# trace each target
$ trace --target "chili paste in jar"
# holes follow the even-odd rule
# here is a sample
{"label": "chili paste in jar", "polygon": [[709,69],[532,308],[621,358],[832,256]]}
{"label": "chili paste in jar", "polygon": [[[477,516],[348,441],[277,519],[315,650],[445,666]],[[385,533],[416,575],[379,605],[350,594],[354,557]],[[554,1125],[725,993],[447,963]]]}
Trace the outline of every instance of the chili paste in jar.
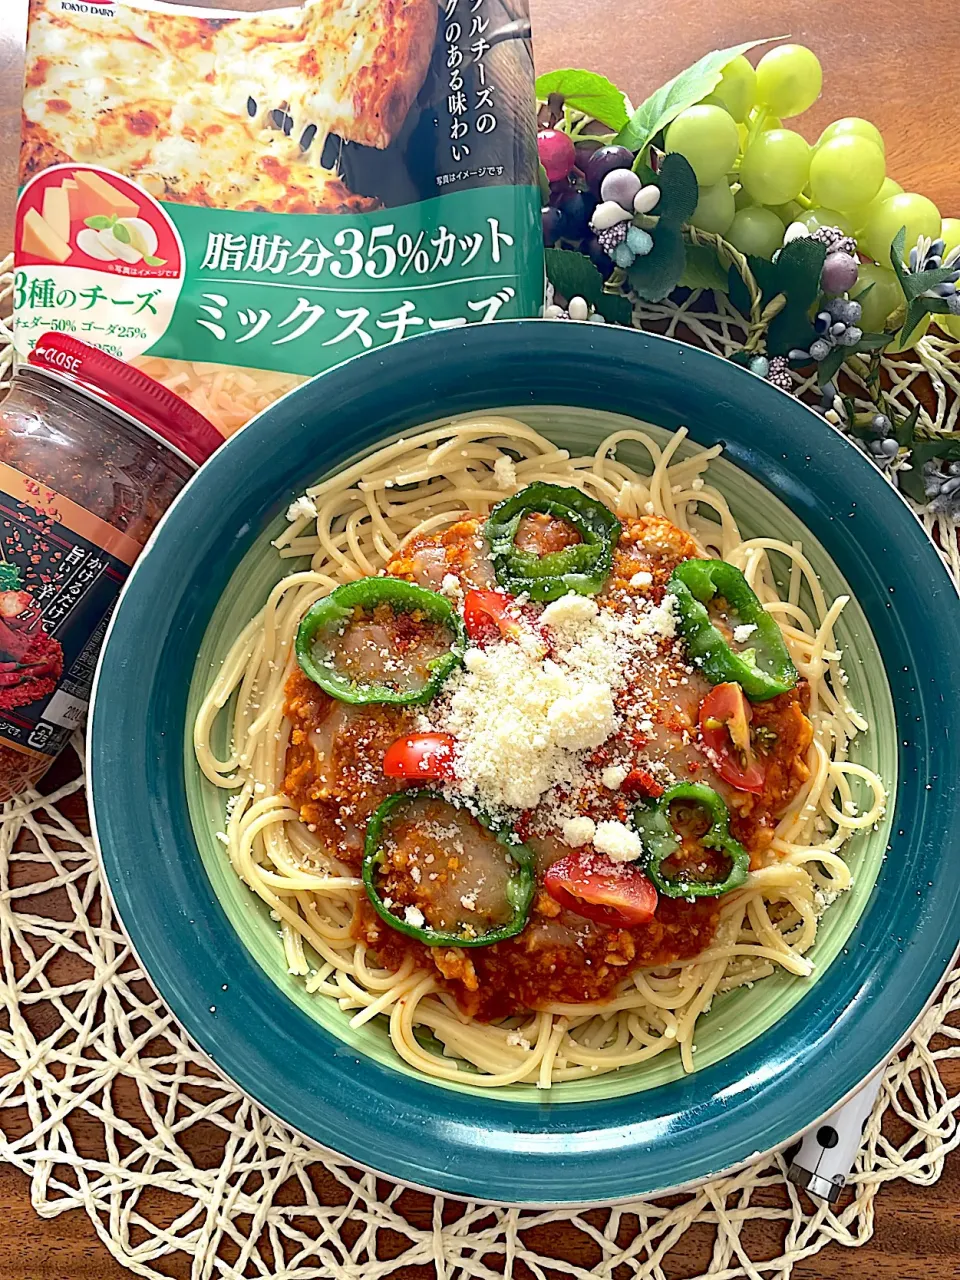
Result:
{"label": "chili paste in jar", "polygon": [[39,340],[28,364],[17,370],[10,393],[0,406],[0,800],[8,799],[38,781],[86,717],[97,660],[109,618],[130,569],[160,517],[196,468],[222,440],[218,432],[196,411],[141,372],[63,333],[50,333]]}

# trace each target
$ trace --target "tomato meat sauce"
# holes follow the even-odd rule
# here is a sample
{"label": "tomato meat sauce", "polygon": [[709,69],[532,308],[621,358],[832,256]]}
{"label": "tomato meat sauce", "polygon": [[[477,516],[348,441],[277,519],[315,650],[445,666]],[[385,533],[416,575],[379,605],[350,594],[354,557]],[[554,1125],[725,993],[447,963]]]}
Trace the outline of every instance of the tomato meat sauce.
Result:
{"label": "tomato meat sauce", "polygon": [[[490,1021],[532,1009],[610,999],[632,971],[692,960],[712,943],[721,909],[718,898],[659,898],[651,919],[623,925],[588,918],[560,903],[545,887],[550,867],[576,853],[531,812],[522,815],[516,832],[535,853],[537,889],[527,925],[518,936],[473,949],[427,945],[388,926],[363,897],[353,927],[386,968],[398,968],[409,955],[451,992],[465,1014]],[[712,686],[689,666],[663,659],[641,674],[647,709],[642,720],[634,710],[636,690],[624,689],[615,698],[620,727],[587,761],[593,771],[632,753],[639,762],[616,791],[579,797],[577,810],[597,820],[627,821],[638,800],[663,793],[655,771],[667,767],[675,778],[706,782],[722,796],[730,811],[730,832],[750,851],[752,865],[762,865],[777,819],[809,775],[804,758],[812,736],[806,685],[751,708],[750,736],[763,781],[753,792],[735,789],[715,770],[701,741],[699,711]],[[387,795],[418,784],[384,773],[384,756],[397,739],[416,735],[416,713],[406,708],[381,705],[355,706],[334,701],[296,669],[287,682],[285,713],[292,727],[283,788],[300,816],[345,866],[359,873],[367,820]],[[478,933],[497,923],[507,910],[503,892],[508,872],[495,838],[469,817],[450,832],[451,805],[419,800],[392,829],[377,889],[401,916],[408,904],[434,928],[475,916]],[[624,520],[609,579],[597,600],[601,608],[621,610],[631,595],[661,602],[673,567],[696,554],[694,539],[660,516]],[[387,566],[387,573],[441,591],[451,575],[465,593],[497,589],[479,517],[470,517],[441,532],[410,539]],[[697,881],[723,880],[728,866],[724,856],[698,844],[695,816],[680,830],[681,844],[664,869]],[[580,535],[563,520],[533,512],[518,527],[517,545],[541,555],[575,544]],[[430,648],[430,626],[408,616],[401,623],[382,615],[377,625],[398,628],[387,640]]]}

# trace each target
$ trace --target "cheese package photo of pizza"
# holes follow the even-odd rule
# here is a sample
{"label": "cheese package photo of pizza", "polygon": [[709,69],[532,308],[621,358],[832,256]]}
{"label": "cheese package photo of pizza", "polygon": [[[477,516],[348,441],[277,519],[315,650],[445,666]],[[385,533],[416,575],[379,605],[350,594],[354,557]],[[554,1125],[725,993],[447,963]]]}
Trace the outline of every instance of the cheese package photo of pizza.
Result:
{"label": "cheese package photo of pizza", "polygon": [[300,381],[364,350],[426,331],[537,313],[543,296],[532,60],[526,0],[311,0],[298,7],[248,13],[142,0],[30,0],[16,230],[15,341],[21,358],[49,328],[67,331],[143,368],[189,401],[227,435]]}

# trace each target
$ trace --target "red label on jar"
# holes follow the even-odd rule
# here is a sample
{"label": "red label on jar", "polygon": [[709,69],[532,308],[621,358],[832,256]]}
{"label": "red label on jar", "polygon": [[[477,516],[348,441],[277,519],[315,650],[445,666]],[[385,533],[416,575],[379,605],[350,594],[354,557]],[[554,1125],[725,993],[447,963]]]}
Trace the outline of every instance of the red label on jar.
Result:
{"label": "red label on jar", "polygon": [[66,744],[72,731],[85,722],[97,658],[110,614],[141,544],[69,499],[6,464],[0,463],[0,741],[32,756],[55,757]]}

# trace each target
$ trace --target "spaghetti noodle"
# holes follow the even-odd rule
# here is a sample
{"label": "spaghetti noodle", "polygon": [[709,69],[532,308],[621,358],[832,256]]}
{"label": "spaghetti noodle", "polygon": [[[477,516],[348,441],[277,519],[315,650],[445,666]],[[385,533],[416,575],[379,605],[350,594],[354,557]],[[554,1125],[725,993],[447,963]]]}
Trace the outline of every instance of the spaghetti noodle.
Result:
{"label": "spaghetti noodle", "polygon": [[[385,1015],[395,1050],[410,1065],[429,1076],[489,1087],[525,1082],[544,1087],[641,1063],[676,1046],[685,1069],[692,1072],[695,1025],[716,996],[782,969],[802,977],[813,972],[808,952],[823,909],[852,883],[841,849],[850,836],[877,823],[886,805],[883,783],[875,773],[848,758],[850,741],[869,726],[848,699],[833,630],[847,599],[829,600],[801,546],[771,537],[743,539],[724,497],[703,478],[720,445],[678,459],[683,429],[662,447],[644,430],[619,430],[600,442],[594,454],[575,458],[518,420],[491,416],[459,420],[389,444],[310,490],[290,511],[291,525],[274,543],[281,558],[310,557],[310,567],[285,576],[233,644],[199,711],[193,734],[197,759],[210,783],[236,793],[229,799],[225,846],[237,875],[267,904],[279,925],[289,970],[304,977],[308,991],[337,1000],[356,1026]],[[490,1023],[467,1017],[442,982],[407,953],[397,968],[385,968],[354,927],[358,906],[365,900],[362,880],[332,856],[283,791],[290,725],[284,714],[284,685],[295,667],[294,642],[300,620],[311,605],[345,582],[376,574],[415,536],[447,529],[468,514],[484,514],[498,501],[536,480],[577,487],[626,519],[658,514],[692,536],[700,552],[736,565],[779,626],[798,672],[808,686],[813,738],[805,760],[810,774],[778,818],[769,848],[744,885],[719,899],[719,921],[710,944],[692,960],[636,971],[603,1003],[558,1003]],[[210,742],[216,720],[231,701],[232,741],[225,759],[218,758]],[[646,477],[617,459],[617,446],[625,440],[649,453],[653,473]],[[782,596],[774,579],[771,552],[789,563],[788,588]]]}

